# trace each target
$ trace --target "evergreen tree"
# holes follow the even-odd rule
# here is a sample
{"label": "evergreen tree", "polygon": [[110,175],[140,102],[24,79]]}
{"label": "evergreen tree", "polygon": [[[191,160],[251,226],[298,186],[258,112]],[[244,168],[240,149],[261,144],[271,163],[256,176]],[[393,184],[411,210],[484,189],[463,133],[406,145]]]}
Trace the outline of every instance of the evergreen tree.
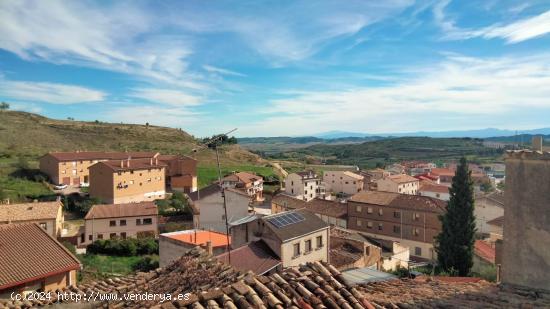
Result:
{"label": "evergreen tree", "polygon": [[452,275],[467,276],[473,265],[474,238],[476,229],[475,225],[474,208],[474,199],[473,184],[466,160],[463,156],[460,161],[459,165],[452,180],[452,186],[449,191],[450,193],[450,199],[447,205],[445,214],[440,217],[442,225],[442,232],[436,237],[436,251],[438,255],[438,261],[441,268]]}

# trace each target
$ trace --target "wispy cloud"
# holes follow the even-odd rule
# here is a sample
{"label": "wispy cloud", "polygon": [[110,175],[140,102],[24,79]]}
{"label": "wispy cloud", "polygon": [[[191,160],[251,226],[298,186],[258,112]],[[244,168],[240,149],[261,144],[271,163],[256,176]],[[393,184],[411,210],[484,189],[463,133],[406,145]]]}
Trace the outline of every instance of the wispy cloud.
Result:
{"label": "wispy cloud", "polygon": [[226,69],[221,68],[210,65],[204,65],[203,68],[206,71],[211,73],[215,73],[223,75],[237,76],[241,77],[245,77],[247,75],[237,72]]}
{"label": "wispy cloud", "polygon": [[[456,26],[456,22],[445,14],[445,9],[451,1],[449,0],[444,0],[434,5],[433,12],[435,21],[444,33],[444,39],[455,40],[461,40],[475,38],[479,37],[487,39],[501,38],[510,44],[518,43],[545,35],[550,33],[550,10],[537,15],[518,20],[507,25],[495,24],[479,29],[469,29]],[[516,8],[522,10],[525,8]]]}
{"label": "wispy cloud", "polygon": [[45,102],[53,104],[71,104],[103,101],[107,95],[104,92],[84,87],[71,85],[53,83],[21,81],[12,81],[2,78],[0,81],[0,95],[8,99],[35,102]]}
{"label": "wispy cloud", "polygon": [[147,88],[138,88],[133,90],[129,95],[129,96],[146,100],[153,103],[157,103],[175,106],[182,107],[196,106],[201,104],[201,98],[199,97],[182,91],[169,89]]}
{"label": "wispy cloud", "polygon": [[550,54],[530,57],[516,58],[471,58],[458,55],[448,56],[443,62],[434,64],[429,68],[419,68],[407,70],[411,75],[402,81],[381,87],[352,88],[344,91],[318,92],[305,93],[274,101],[266,110],[272,114],[262,123],[251,124],[242,129],[244,135],[260,135],[276,129],[277,134],[292,134],[296,132],[313,133],[329,130],[358,130],[375,132],[404,131],[415,129],[436,129],[438,125],[443,125],[445,119],[458,123],[472,124],[474,118],[480,116],[485,120],[501,115],[518,113],[528,109],[550,109],[550,88],[545,85],[550,84]]}

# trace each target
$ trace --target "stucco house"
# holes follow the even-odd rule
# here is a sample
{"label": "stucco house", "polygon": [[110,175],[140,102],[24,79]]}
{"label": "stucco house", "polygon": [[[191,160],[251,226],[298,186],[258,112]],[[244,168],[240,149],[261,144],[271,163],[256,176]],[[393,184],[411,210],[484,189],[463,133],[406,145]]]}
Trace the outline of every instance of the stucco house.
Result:
{"label": "stucco house", "polygon": [[55,201],[51,202],[38,202],[14,204],[6,204],[0,205],[0,225],[14,223],[36,223],[50,235],[56,238],[61,236],[64,221],[63,204],[59,201]]}
{"label": "stucco house", "polygon": [[364,177],[355,173],[348,171],[325,171],[323,174],[323,181],[326,187],[326,192],[338,193],[342,193],[348,195],[352,195],[362,190],[364,186]]}
{"label": "stucco house", "polygon": [[419,188],[419,181],[417,178],[404,174],[398,174],[396,175],[391,175],[376,181],[377,185],[377,191],[381,191],[398,193],[402,194],[417,195]]}
{"label": "stucco house", "polygon": [[252,173],[244,172],[237,172],[222,178],[222,185],[224,189],[228,189],[228,188],[241,190],[247,194],[255,201],[263,201],[263,177],[259,176]]}
{"label": "stucco house", "polygon": [[133,238],[157,237],[158,233],[158,210],[154,202],[141,202],[138,203],[94,205],[85,216],[85,224],[78,240],[78,246],[85,246],[99,239],[122,238],[120,239]]}
{"label": "stucco house", "polygon": [[310,170],[311,171],[306,171],[291,173],[285,178],[285,193],[293,196],[299,199],[307,201],[311,200],[317,197],[321,198],[325,198],[326,192],[325,185],[318,176],[315,172]]}

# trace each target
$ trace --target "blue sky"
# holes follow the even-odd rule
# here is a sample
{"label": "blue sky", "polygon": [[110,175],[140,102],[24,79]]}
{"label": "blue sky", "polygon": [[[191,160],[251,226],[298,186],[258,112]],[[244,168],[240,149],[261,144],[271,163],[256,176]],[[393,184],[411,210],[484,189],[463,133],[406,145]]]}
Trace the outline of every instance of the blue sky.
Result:
{"label": "blue sky", "polygon": [[420,1],[404,0],[366,1],[139,1],[16,1],[0,1],[0,100],[10,102],[13,109],[37,112],[53,118],[154,124],[181,128],[200,137],[239,127],[237,136],[256,136],[305,135],[334,130],[376,133],[385,132],[434,131],[494,127],[518,130],[550,126],[550,2],[544,1]]}

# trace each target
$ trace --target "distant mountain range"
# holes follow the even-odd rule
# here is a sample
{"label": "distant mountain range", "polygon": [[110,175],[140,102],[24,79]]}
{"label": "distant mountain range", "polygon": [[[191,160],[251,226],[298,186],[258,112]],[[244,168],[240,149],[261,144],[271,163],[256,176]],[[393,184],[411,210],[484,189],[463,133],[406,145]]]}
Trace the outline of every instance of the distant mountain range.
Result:
{"label": "distant mountain range", "polygon": [[[373,136],[394,137],[399,137],[418,136],[440,138],[464,137],[479,138],[487,138],[503,136],[514,136],[517,132],[513,130],[506,130],[494,128],[484,128],[486,129],[470,130],[438,131],[423,131],[400,133],[379,133],[375,134],[341,131],[331,131],[315,134],[313,136],[318,138],[327,139],[336,139],[350,137],[369,137]],[[518,130],[518,134],[537,135],[550,135],[550,127],[546,128],[543,128],[527,130]]]}

